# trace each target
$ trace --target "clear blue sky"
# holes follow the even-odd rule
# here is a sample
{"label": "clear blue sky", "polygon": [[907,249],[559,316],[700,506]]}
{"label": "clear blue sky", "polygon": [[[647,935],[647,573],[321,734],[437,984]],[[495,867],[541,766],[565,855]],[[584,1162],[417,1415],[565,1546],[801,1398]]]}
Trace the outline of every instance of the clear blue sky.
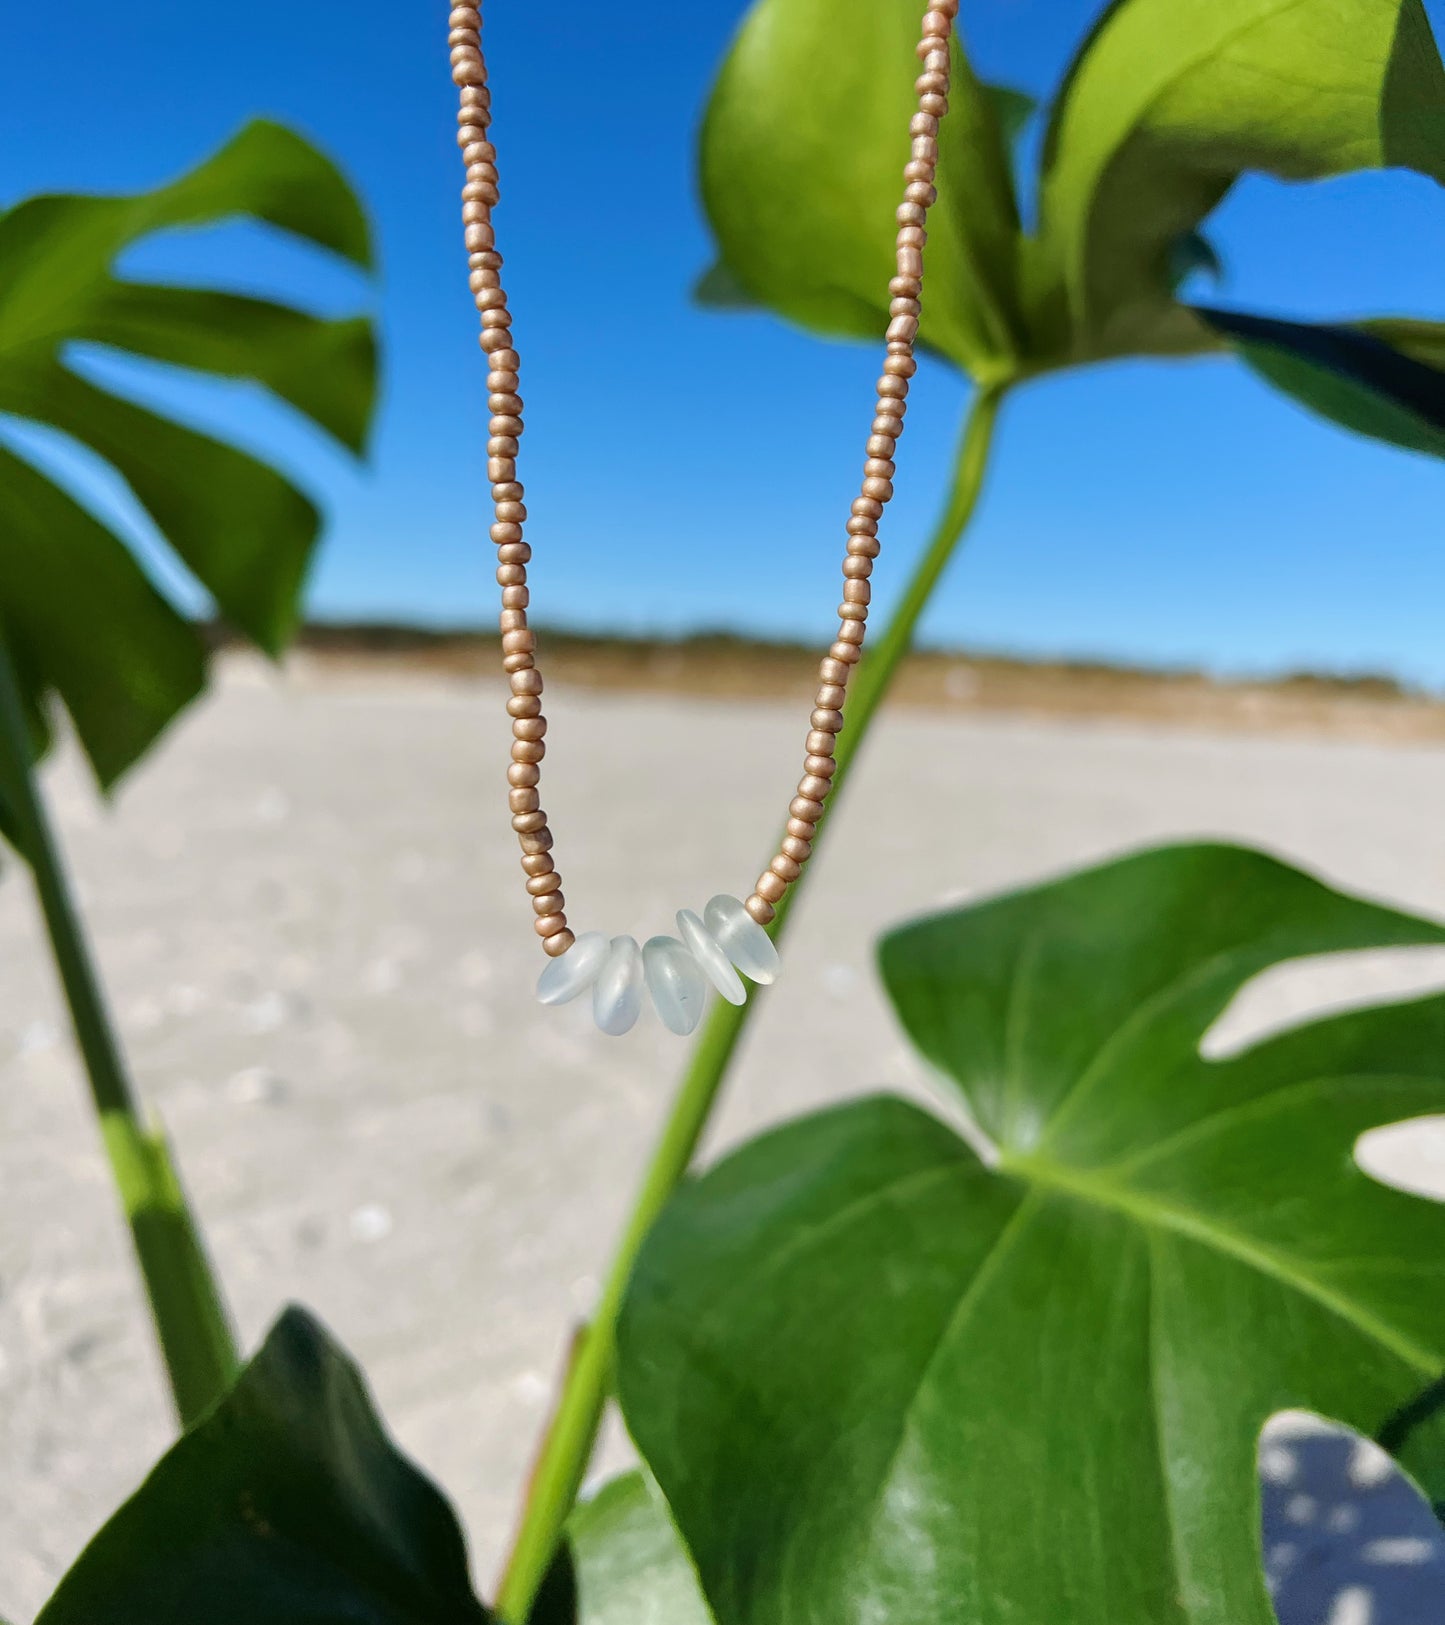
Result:
{"label": "clear blue sky", "polygon": [[[866,349],[820,343],[765,317],[721,317],[692,310],[687,289],[710,255],[692,187],[692,136],[705,91],[744,1],[492,0],[488,28],[504,195],[499,221],[524,361],[529,418],[524,471],[537,553],[534,602],[543,621],[644,632],[716,627],[823,638],[830,631],[843,517],[856,474],[876,357]],[[0,201],[37,191],[141,188],[188,166],[255,113],[288,120],[334,153],[366,196],[380,238],[387,383],[372,464],[362,475],[242,390],[183,387],[184,411],[277,451],[323,495],[332,517],[311,590],[312,613],[482,625],[493,616],[480,449],[483,384],[458,237],[459,172],[441,0],[257,0],[221,10],[162,0],[87,10],[47,5],[12,6],[0,66]],[[1307,417],[1230,362],[1115,365],[1036,384],[1010,404],[986,509],[925,624],[929,641],[1048,655],[1077,654],[1242,670],[1375,669],[1445,686],[1445,471],[1440,463],[1355,440]],[[1395,311],[1445,317],[1445,194],[1420,178],[1393,173],[1297,189],[1252,180],[1227,201],[1212,227],[1230,270],[1223,298],[1253,308],[1322,317]],[[238,228],[149,248],[135,267],[262,291],[299,290],[316,308],[344,309],[366,295],[354,279]],[[964,0],[968,34],[981,72],[1039,94],[1050,88],[1094,7],[1092,0]],[[910,417],[878,594],[885,604],[931,519],[964,401],[964,384],[930,363]],[[751,511],[734,482],[750,461],[760,393],[777,439],[762,494]],[[173,381],[148,368],[142,387],[177,395]]]}

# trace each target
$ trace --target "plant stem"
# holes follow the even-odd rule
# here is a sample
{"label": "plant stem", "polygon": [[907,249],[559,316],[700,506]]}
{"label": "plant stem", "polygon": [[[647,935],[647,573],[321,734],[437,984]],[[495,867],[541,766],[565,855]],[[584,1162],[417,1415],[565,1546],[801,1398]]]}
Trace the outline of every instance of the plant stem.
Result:
{"label": "plant stem", "polygon": [[[736,1046],[758,1002],[756,994],[743,1006],[717,1001],[701,1031],[612,1262],[592,1322],[580,1332],[554,1412],[540,1446],[512,1553],[498,1591],[497,1609],[505,1625],[522,1625],[547,1571],[591,1458],[611,1380],[616,1326],[634,1263],[649,1230],[690,1166]],[[981,491],[1004,385],[980,387],[967,418],[946,507],[885,631],[860,662],[847,704],[848,730],[840,736],[829,804],[829,818],[874,717],[912,643],[916,626],[972,515]],[[814,865],[810,865],[779,905],[770,930],[775,939],[782,934],[790,908]]]}
{"label": "plant stem", "polygon": [[115,1036],[31,758],[30,740],[17,675],[4,642],[0,637],[0,775],[34,881],[107,1152],[130,1228],[180,1422],[190,1426],[229,1386],[240,1366],[233,1335],[163,1134],[145,1124]]}

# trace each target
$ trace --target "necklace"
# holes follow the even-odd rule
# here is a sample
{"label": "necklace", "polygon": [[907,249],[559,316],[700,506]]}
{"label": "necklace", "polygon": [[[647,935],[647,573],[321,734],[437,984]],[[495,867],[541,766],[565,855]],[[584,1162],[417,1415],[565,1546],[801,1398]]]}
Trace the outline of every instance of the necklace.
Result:
{"label": "necklace", "polygon": [[848,680],[864,640],[880,517],[893,492],[894,450],[901,435],[919,322],[927,209],[935,200],[938,123],[947,110],[950,35],[959,0],[928,0],[917,51],[923,65],[900,206],[886,346],[859,496],[851,502],[837,637],[821,662],[803,769],[779,848],[745,901],[729,895],[713,896],[700,916],[685,908],[676,915],[680,937],[654,936],[641,949],[631,936],[574,935],[568,924],[553,840],[538,788],[547,732],[534,632],[528,626],[526,510],[515,467],[523,426],[519,368],[490,213],[499,196],[495,148],[487,138],[491,109],[481,38],[480,0],[467,0],[450,10],[451,75],[460,92],[458,141],[466,171],[462,211],[471,290],[481,321],[480,345],[488,360],[488,465],[502,602],[500,625],[513,739],[508,777],[512,827],[518,836],[536,933],[550,962],[541,973],[536,993],[542,1004],[561,1004],[591,989],[596,1025],[614,1037],[630,1030],[640,1015],[644,982],[662,1023],[682,1036],[696,1029],[710,986],[736,1005],[746,1001],[744,977],[762,985],[776,980],[778,952],[764,928],[809,856],[835,769],[834,746],[843,724]]}

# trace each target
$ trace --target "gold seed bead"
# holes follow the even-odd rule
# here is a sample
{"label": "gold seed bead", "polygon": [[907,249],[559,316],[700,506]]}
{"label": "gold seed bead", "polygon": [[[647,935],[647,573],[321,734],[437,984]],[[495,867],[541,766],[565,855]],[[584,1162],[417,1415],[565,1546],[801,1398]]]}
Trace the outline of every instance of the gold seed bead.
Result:
{"label": "gold seed bead", "polygon": [[772,905],[755,893],[746,900],[744,907],[752,918],[758,923],[765,926],[774,919],[776,912]]}
{"label": "gold seed bead", "polygon": [[540,715],[534,717],[514,719],[512,726],[512,731],[515,739],[525,742],[540,742],[547,732],[547,719]]}
{"label": "gold seed bead", "polygon": [[830,781],[816,774],[806,772],[800,780],[798,786],[798,796],[821,804],[830,791]]}
{"label": "gold seed bead", "polygon": [[535,656],[530,652],[518,652],[505,655],[503,659],[503,669],[509,674],[513,674],[533,668],[535,664]]}
{"label": "gold seed bead", "polygon": [[[528,623],[525,611],[521,609],[510,609],[504,608],[501,612],[499,618],[499,628],[504,633],[515,630],[526,628]],[[504,589],[504,593],[509,589]]]}
{"label": "gold seed bead", "polygon": [[755,888],[756,894],[768,902],[775,904],[786,894],[787,883],[769,869],[759,879]]}
{"label": "gold seed bead", "polygon": [[863,643],[866,632],[866,624],[863,620],[841,621],[838,631],[838,642],[859,645]]}
{"label": "gold seed bead", "polygon": [[513,694],[506,702],[506,709],[510,717],[516,718],[535,717],[541,714],[541,700],[535,695],[517,695]]}
{"label": "gold seed bead", "polygon": [[528,878],[525,883],[526,892],[534,896],[543,896],[557,891],[561,885],[561,879],[555,870]]}
{"label": "gold seed bead", "polygon": [[519,843],[525,855],[541,855],[549,852],[554,843],[550,830],[544,829],[533,833],[520,835]]}
{"label": "gold seed bead", "polygon": [[530,545],[523,542],[512,542],[498,545],[498,560],[503,563],[524,565],[530,561],[532,556]]}
{"label": "gold seed bead", "polygon": [[845,582],[844,589],[844,598],[846,602],[858,605],[867,605],[871,600],[871,588],[867,580],[859,579],[850,579]]}
{"label": "gold seed bead", "polygon": [[509,792],[509,810],[515,815],[537,810],[540,805],[540,798],[537,789],[514,789]]}
{"label": "gold seed bead", "polygon": [[[524,623],[522,627],[505,630],[502,639],[502,646],[505,653],[531,652],[535,650],[536,644],[535,634]],[[520,611],[506,613],[521,615]]]}
{"label": "gold seed bead", "polygon": [[528,834],[546,828],[548,820],[545,812],[538,810],[529,813],[513,815],[511,821],[512,827],[518,834]]}
{"label": "gold seed bead", "polygon": [[859,579],[866,579],[871,573],[873,567],[871,558],[865,555],[858,555],[850,552],[845,558],[843,564],[843,573],[845,577]]}
{"label": "gold seed bead", "polygon": [[560,890],[549,894],[534,897],[532,906],[535,914],[541,916],[552,912],[563,913],[565,906],[565,899]]}
{"label": "gold seed bead", "polygon": [[786,884],[796,881],[801,872],[801,865],[795,860],[781,853],[772,859],[769,867],[772,873]]}
{"label": "gold seed bead", "polygon": [[826,682],[820,685],[815,697],[815,704],[821,708],[832,708],[841,710],[846,697],[846,691],[841,683]]}
{"label": "gold seed bead", "polygon": [[571,929],[564,929],[544,939],[542,945],[544,953],[553,958],[559,957],[566,953],[575,943],[576,939]]}
{"label": "gold seed bead", "polygon": [[540,762],[545,758],[546,747],[544,742],[539,740],[514,739],[511,748],[511,755],[514,762],[535,764]]}
{"label": "gold seed bead", "polygon": [[841,686],[847,683],[849,673],[847,665],[830,655],[820,661],[819,672],[824,685]]}
{"label": "gold seed bead", "polygon": [[817,830],[816,821],[791,817],[787,821],[786,827],[789,837],[811,842]]}
{"label": "gold seed bead", "polygon": [[540,771],[535,764],[520,763],[514,761],[509,766],[507,777],[509,785],[515,788],[535,788],[540,780]]}
{"label": "gold seed bead", "polygon": [[545,915],[535,920],[534,928],[538,936],[545,938],[554,936],[567,929],[566,915],[558,913]]}
{"label": "gold seed bead", "polygon": [[836,763],[830,754],[808,754],[804,760],[804,765],[809,776],[831,779],[836,771]]}
{"label": "gold seed bead", "polygon": [[513,693],[519,695],[539,696],[543,691],[543,682],[540,672],[533,668],[512,673],[510,677],[510,686]]}
{"label": "gold seed bead", "polygon": [[876,536],[862,535],[850,536],[847,546],[848,555],[872,559],[877,557],[881,550],[880,545]]}
{"label": "gold seed bead", "polygon": [[789,835],[783,839],[779,846],[782,854],[792,859],[799,865],[806,863],[811,855],[812,850],[811,841]]}
{"label": "gold seed bead", "polygon": [[821,817],[824,809],[821,801],[800,795],[794,798],[790,805],[790,814],[795,819],[816,824]]}
{"label": "gold seed bead", "polygon": [[810,720],[812,729],[836,735],[843,730],[844,718],[842,711],[837,709],[818,707],[811,713]]}
{"label": "gold seed bead", "polygon": [[555,870],[555,863],[549,854],[526,854],[521,861],[524,872],[530,877],[536,877],[546,874],[552,874]]}
{"label": "gold seed bead", "polygon": [[805,747],[810,756],[826,756],[831,757],[835,747],[835,732],[815,729],[809,732],[806,738]]}

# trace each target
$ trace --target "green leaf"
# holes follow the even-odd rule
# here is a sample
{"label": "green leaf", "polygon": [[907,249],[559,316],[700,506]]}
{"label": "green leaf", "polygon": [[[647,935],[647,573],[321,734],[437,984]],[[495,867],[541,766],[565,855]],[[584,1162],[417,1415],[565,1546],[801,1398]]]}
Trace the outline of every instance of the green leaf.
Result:
{"label": "green leaf", "polygon": [[1299,1405],[1371,1432],[1445,1366],[1445,1208],[1381,1187],[1356,1166],[1351,1147],[1366,1128],[1445,1109],[1445,997],[1352,1012],[1278,1035],[1228,1059],[1203,1059],[1199,1041],[1246,981],[1281,960],[1336,950],[1445,941],[1445,927],[1349,897],[1256,852],[1205,845],[1160,850],[903,928],[881,944],[883,977],[906,1031],[967,1104],[982,1157],[943,1124],[901,1100],[866,1100],[793,1124],[740,1150],[676,1198],[642,1252],[620,1330],[619,1389],[628,1424],[675,1515],[720,1625],[858,1625],[878,1618],[957,1625],[1120,1625],[1273,1625],[1261,1570],[1256,1441],[1270,1413]]}
{"label": "green leaf", "polygon": [[361,1625],[482,1625],[491,1617],[471,1593],[462,1536],[450,1507],[432,1484],[396,1450],[380,1424],[357,1369],[311,1316],[294,1307],[285,1312],[228,1397],[169,1451],[142,1486],[92,1541],[38,1618],[37,1625],[312,1625],[333,1621]]}
{"label": "green leaf", "polygon": [[1199,225],[1243,173],[1256,170],[1289,180],[1308,180],[1364,169],[1405,165],[1445,183],[1445,77],[1421,0],[1223,0],[1182,5],[1178,0],[1114,0],[1087,40],[1060,92],[1046,143],[1039,255],[1067,291],[1076,359],[1146,350],[1170,354],[1210,348],[1213,335],[1186,309],[1171,301],[1169,246]]}
{"label": "green leaf", "polygon": [[1437,1518],[1445,1525],[1445,1375],[1429,1384],[1398,1410],[1379,1430],[1376,1442],[1401,1460],[1430,1500]]}
{"label": "green leaf", "polygon": [[1198,231],[1191,231],[1176,239],[1169,249],[1168,275],[1171,292],[1176,292],[1187,278],[1197,272],[1203,272],[1217,283],[1223,278],[1224,268],[1218,252],[1210,240]]}
{"label": "green leaf", "polygon": [[1038,107],[1036,99],[1027,93],[1011,87],[991,84],[981,84],[980,88],[992,105],[997,124],[1007,146],[1011,148],[1018,143]]}
{"label": "green leaf", "polygon": [[[736,283],[752,299],[794,322],[828,335],[880,339],[887,323],[888,288],[915,95],[918,8],[894,0],[760,0],[749,13],[713,88],[701,136],[700,160],[702,196],[725,265]],[[930,214],[927,260],[930,294],[923,314],[922,336],[935,350],[983,377],[1009,371],[1019,343],[1015,288],[1019,222],[1008,151],[997,111],[998,92],[979,84],[955,43],[950,111],[940,130],[939,200]]]}
{"label": "green leaf", "polygon": [[640,1472],[631,1472],[611,1482],[574,1512],[567,1528],[575,1584],[579,1625],[714,1625],[691,1564],[656,1485]]}
{"label": "green leaf", "polygon": [[[269,653],[278,653],[296,626],[302,587],[321,521],[315,507],[290,479],[257,458],[99,388],[70,367],[70,346],[84,341],[213,375],[254,380],[356,452],[362,448],[375,399],[376,355],[371,323],[363,319],[325,320],[285,305],[217,291],[129,283],[114,275],[116,258],[154,231],[246,218],[277,228],[366,268],[371,263],[366,223],[357,199],[332,163],[291,131],[258,121],[192,172],[152,192],[124,197],[53,196],[30,199],[0,216],[0,411],[58,429],[102,457],[118,473],[221,614]],[[0,465],[0,621],[26,685],[25,704],[39,717],[51,692],[63,698],[102,785],[110,786],[203,687],[206,663],[198,636],[149,585],[119,539],[39,471],[7,450]]]}
{"label": "green leaf", "polygon": [[[1308,324],[1202,308],[1197,313],[1229,342],[1254,371],[1312,411],[1351,430],[1411,450],[1445,457],[1445,324],[1390,322],[1354,325]],[[1397,334],[1414,347],[1414,354],[1391,344],[1384,335]]]}

